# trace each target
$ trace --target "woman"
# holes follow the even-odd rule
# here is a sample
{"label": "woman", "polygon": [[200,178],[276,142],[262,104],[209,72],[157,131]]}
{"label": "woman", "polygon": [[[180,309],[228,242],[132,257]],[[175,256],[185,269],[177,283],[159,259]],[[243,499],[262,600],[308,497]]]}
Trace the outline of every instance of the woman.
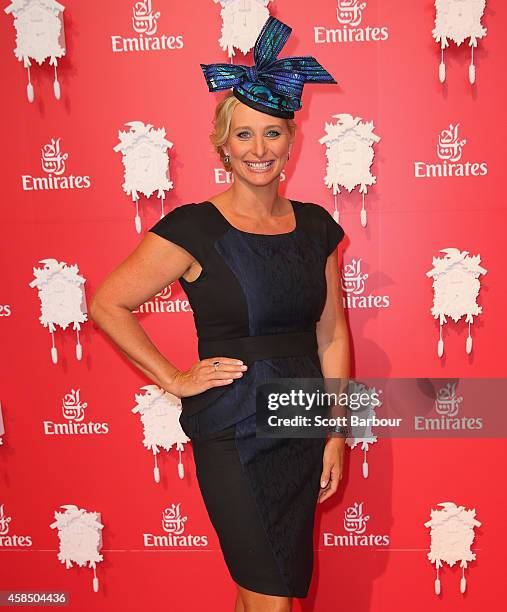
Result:
{"label": "woman", "polygon": [[[235,612],[255,610],[291,610],[291,597],[306,597],[313,569],[313,529],[316,504],[329,498],[336,490],[341,476],[345,437],[315,438],[273,438],[256,436],[256,386],[274,378],[348,378],[348,339],[338,278],[336,247],[344,232],[322,206],[291,200],[278,195],[279,179],[295,139],[294,110],[300,108],[301,81],[335,82],[313,58],[285,58],[283,66],[294,72],[281,71],[276,78],[255,82],[263,70],[276,74],[274,59],[289,35],[290,28],[270,16],[259,36],[254,51],[256,66],[249,68],[225,64],[201,65],[211,91],[233,85],[233,92],[217,105],[212,140],[227,169],[234,174],[231,188],[202,202],[183,205],[170,212],[151,228],[134,252],[102,283],[91,302],[91,317],[114,340],[127,357],[158,385],[182,399],[181,427],[191,439],[199,486],[231,576],[239,586]],[[192,305],[199,341],[199,360],[186,371],[179,371],[155,347],[130,312],[178,278]],[[291,95],[283,95],[291,79],[295,82]]]}

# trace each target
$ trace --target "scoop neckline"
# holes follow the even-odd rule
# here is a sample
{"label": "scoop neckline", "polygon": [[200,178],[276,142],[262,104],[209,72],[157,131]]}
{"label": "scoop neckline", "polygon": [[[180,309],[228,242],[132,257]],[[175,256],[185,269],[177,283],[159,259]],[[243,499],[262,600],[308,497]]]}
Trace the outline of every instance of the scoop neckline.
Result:
{"label": "scoop neckline", "polygon": [[288,198],[291,205],[295,221],[295,225],[294,229],[288,232],[279,233],[275,234],[268,234],[248,232],[240,229],[231,224],[228,220],[218,208],[214,203],[208,200],[204,201],[204,203],[210,204],[215,210],[222,218],[226,222],[229,227],[240,233],[255,236],[269,237],[282,236],[288,236],[293,234],[297,231],[298,227],[298,220],[297,218],[295,201]]}

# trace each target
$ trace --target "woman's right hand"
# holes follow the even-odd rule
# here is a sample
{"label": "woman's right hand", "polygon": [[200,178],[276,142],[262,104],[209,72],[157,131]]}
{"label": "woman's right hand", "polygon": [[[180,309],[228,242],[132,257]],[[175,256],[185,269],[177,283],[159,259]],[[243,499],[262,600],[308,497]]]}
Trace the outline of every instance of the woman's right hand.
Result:
{"label": "woman's right hand", "polygon": [[[241,377],[248,366],[240,360],[224,357],[210,357],[197,362],[191,366],[188,370],[177,373],[172,385],[172,392],[179,397],[186,397],[198,394],[212,387],[226,385],[231,383],[237,378]],[[213,363],[219,361],[220,365],[216,368]]]}

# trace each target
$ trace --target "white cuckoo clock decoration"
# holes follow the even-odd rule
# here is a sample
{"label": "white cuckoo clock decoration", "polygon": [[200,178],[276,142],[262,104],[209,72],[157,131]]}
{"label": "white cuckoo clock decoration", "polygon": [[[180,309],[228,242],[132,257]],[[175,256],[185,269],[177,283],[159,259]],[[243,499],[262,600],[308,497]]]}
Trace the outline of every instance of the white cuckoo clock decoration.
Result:
{"label": "white cuckoo clock decoration", "polygon": [[6,13],[14,15],[14,26],[16,30],[16,45],[14,53],[27,69],[28,74],[27,97],[31,103],[34,99],[34,91],[30,76],[31,59],[36,61],[40,65],[49,58],[49,64],[54,67],[54,79],[53,88],[56,99],[60,99],[61,91],[57,73],[57,59],[63,57],[66,52],[64,32],[63,12],[65,8],[62,4],[53,0],[14,0],[4,9]]}
{"label": "white cuckoo clock decoration", "polygon": [[99,583],[96,573],[96,563],[104,559],[100,552],[102,545],[102,532],[103,526],[100,521],[101,517],[99,512],[89,512],[74,505],[62,505],[66,512],[55,512],[55,521],[49,526],[53,529],[57,529],[60,542],[60,548],[58,554],[58,559],[65,564],[67,569],[71,569],[73,562],[82,567],[86,565],[94,570],[93,590],[98,593]]}
{"label": "white cuckoo clock decoration", "polygon": [[219,43],[222,50],[226,51],[232,63],[232,58],[235,54],[234,48],[239,49],[243,54],[247,54],[254,46],[257,38],[264,24],[269,16],[269,11],[267,7],[271,0],[214,0],[215,3],[220,3],[221,7],[222,28]]}
{"label": "white cuckoo clock decoration", "polygon": [[466,353],[470,354],[472,350],[471,324],[475,321],[473,317],[482,313],[482,307],[477,304],[476,300],[480,290],[480,275],[486,274],[487,270],[479,265],[481,261],[480,255],[469,256],[467,251],[461,251],[455,248],[440,249],[446,255],[441,258],[433,257],[433,269],[425,273],[428,277],[433,278],[434,297],[431,312],[434,318],[439,320],[440,333],[437,350],[439,358],[444,354],[444,344],[442,336],[442,327],[447,321],[446,316],[450,317],[456,322],[463,317],[468,325],[468,336],[466,340]]}
{"label": "white cuckoo clock decoration", "polygon": [[39,320],[44,327],[48,328],[52,339],[51,357],[54,364],[58,363],[58,354],[53,335],[58,325],[65,330],[71,322],[76,333],[76,356],[77,360],[82,360],[82,346],[80,342],[79,332],[82,324],[88,320],[87,315],[86,295],[84,289],[85,278],[79,274],[78,265],[69,265],[51,258],[38,261],[43,264],[44,268],[33,268],[35,279],[29,283],[30,288],[37,287],[41,306],[41,313]]}
{"label": "white cuckoo clock decoration", "polygon": [[475,83],[476,74],[473,51],[477,44],[477,39],[484,37],[488,30],[482,26],[481,21],[485,7],[485,0],[435,0],[436,15],[435,20],[435,27],[432,31],[433,37],[441,47],[441,62],[439,66],[439,79],[442,84],[446,77],[446,69],[444,61],[444,49],[449,46],[448,40],[452,40],[459,47],[467,37],[471,48],[471,62],[469,66],[469,80],[471,84]]}
{"label": "white cuckoo clock decoration", "polygon": [[145,447],[153,452],[155,464],[154,469],[154,476],[155,482],[160,483],[160,473],[157,463],[157,455],[160,451],[159,446],[168,451],[175,445],[179,454],[178,473],[180,478],[184,478],[184,468],[181,458],[181,454],[184,449],[184,444],[190,440],[185,434],[178,420],[181,414],[181,399],[155,385],[148,385],[141,388],[147,393],[134,395],[137,403],[132,410],[133,414],[139,412],[144,429],[144,436],[143,443]]}
{"label": "white cuckoo clock decoration", "polygon": [[5,434],[5,429],[3,419],[1,401],[0,404],[0,445],[4,444],[3,443],[3,437]]}
{"label": "white cuckoo clock decoration", "polygon": [[148,198],[155,192],[161,201],[161,219],[164,215],[164,200],[166,196],[165,191],[173,188],[173,183],[170,179],[168,149],[173,147],[173,143],[167,140],[165,128],[154,129],[152,125],[137,121],[133,121],[125,124],[130,127],[130,131],[118,131],[120,142],[112,149],[116,152],[121,151],[124,168],[124,182],[122,186],[127,195],[131,195],[136,207],[135,225],[137,232],[141,233],[141,223],[138,204],[140,192]]}
{"label": "white cuckoo clock decoration", "polygon": [[[367,453],[371,444],[377,443],[377,438],[372,431],[371,426],[368,425],[363,428],[355,427],[355,433],[362,433],[359,437],[351,436],[347,437],[346,442],[349,447],[353,450],[360,442],[363,455],[362,473],[364,478],[368,478],[369,472],[369,468],[367,460]],[[376,417],[375,408],[382,404],[377,402],[377,406],[373,405],[373,398],[378,396],[382,391],[378,391],[373,387],[367,389],[364,384],[351,381],[349,384],[349,393],[354,393],[361,394],[361,398],[366,398],[366,393],[370,397],[371,403],[365,406],[362,402],[359,418],[372,419]],[[349,414],[353,409],[349,407]]]}
{"label": "white cuckoo clock decoration", "polygon": [[476,559],[476,554],[470,550],[475,537],[474,528],[482,525],[475,517],[476,513],[475,509],[467,510],[462,506],[457,506],[452,502],[437,503],[443,510],[430,510],[431,520],[424,523],[424,527],[430,527],[431,547],[427,557],[436,568],[435,592],[438,596],[441,592],[441,584],[438,570],[446,563],[452,567],[458,560],[462,569],[462,576],[460,582],[460,592],[464,593],[466,589],[465,571],[468,562]]}
{"label": "white cuckoo clock decoration", "polygon": [[348,114],[337,114],[332,117],[337,119],[336,124],[325,122],[326,135],[319,139],[319,143],[326,145],[327,166],[324,181],[327,187],[333,189],[334,201],[334,209],[333,216],[336,222],[339,223],[339,213],[337,207],[337,195],[340,191],[340,186],[351,192],[355,187],[359,186],[359,192],[362,196],[362,206],[360,217],[362,226],[367,227],[367,217],[364,202],[364,197],[367,192],[367,187],[373,185],[376,181],[376,177],[372,175],[370,170],[374,157],[373,144],[379,142],[380,137],[373,132],[374,128],[373,122],[363,122],[360,117],[354,117]]}

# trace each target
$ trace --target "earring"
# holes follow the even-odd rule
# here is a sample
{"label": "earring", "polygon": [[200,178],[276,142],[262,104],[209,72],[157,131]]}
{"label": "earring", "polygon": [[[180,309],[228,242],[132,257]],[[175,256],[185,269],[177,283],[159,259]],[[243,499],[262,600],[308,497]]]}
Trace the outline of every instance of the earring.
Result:
{"label": "earring", "polygon": [[225,155],[224,158],[224,163],[228,164],[230,161],[230,157],[229,155]]}
{"label": "earring", "polygon": [[290,158],[290,149],[287,155],[287,162]]}

